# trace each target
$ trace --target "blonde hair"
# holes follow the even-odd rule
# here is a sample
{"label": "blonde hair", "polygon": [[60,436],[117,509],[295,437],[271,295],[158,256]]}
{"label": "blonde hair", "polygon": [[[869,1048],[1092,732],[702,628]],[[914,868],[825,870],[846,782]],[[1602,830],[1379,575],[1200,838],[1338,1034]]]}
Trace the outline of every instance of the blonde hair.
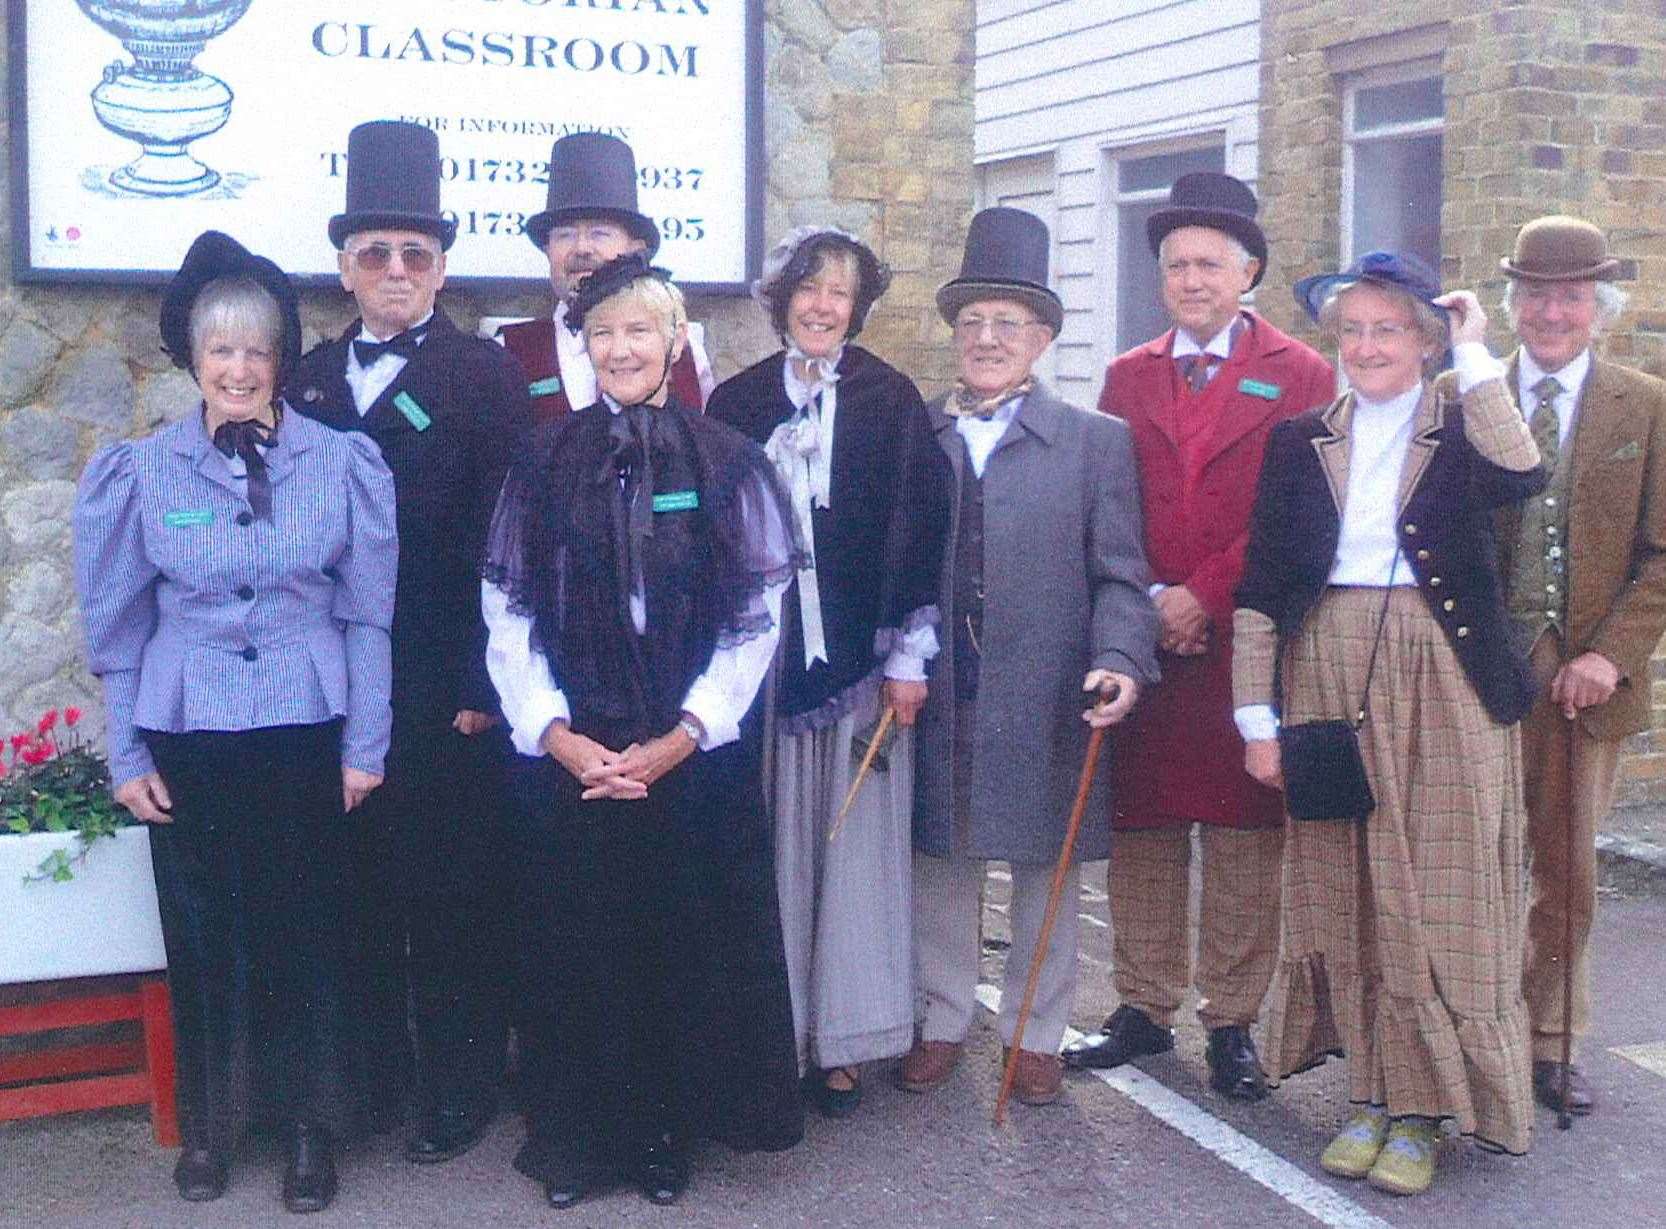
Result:
{"label": "blonde hair", "polygon": [[634,303],[646,309],[659,325],[661,333],[668,348],[672,346],[679,328],[686,325],[688,320],[685,300],[679,288],[669,282],[653,277],[641,277],[624,286],[585,312],[583,331],[587,344],[592,330],[592,322],[596,313],[605,307],[619,301]]}

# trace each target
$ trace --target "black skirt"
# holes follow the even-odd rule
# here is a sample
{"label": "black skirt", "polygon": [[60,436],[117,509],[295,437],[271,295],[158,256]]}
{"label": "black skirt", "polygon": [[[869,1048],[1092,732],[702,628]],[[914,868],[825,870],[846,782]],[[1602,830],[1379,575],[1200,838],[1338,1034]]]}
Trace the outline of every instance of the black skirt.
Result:
{"label": "black skirt", "polygon": [[670,1136],[676,1146],[711,1137],[742,1150],[785,1150],[802,1138],[803,1116],[770,844],[757,777],[755,739],[696,754],[637,801],[581,801],[579,783],[552,759],[517,756],[512,772],[516,835],[514,842],[520,1007],[517,1016],[529,1139],[515,1165],[540,1181],[573,1164],[609,1169],[629,1164],[644,1146]]}

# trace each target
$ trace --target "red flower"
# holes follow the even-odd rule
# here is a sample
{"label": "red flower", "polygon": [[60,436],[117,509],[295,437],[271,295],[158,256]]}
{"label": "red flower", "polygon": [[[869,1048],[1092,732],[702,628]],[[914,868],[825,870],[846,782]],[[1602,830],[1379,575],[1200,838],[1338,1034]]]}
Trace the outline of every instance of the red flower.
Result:
{"label": "red flower", "polygon": [[37,732],[43,735],[57,725],[60,713],[55,708],[47,711],[40,719],[37,726]]}
{"label": "red flower", "polygon": [[82,715],[81,711],[78,707],[70,706],[65,709],[63,715],[66,726],[73,727],[78,723]]}
{"label": "red flower", "polygon": [[48,737],[42,739],[38,745],[45,750],[44,758],[49,758],[57,755],[59,750],[54,740]]}
{"label": "red flower", "polygon": [[50,758],[51,752],[50,744],[43,742],[29,747],[20,754],[24,763],[29,766],[38,766]]}
{"label": "red flower", "polygon": [[18,733],[11,736],[9,741],[11,746],[14,751],[18,751],[27,746],[33,741],[34,735],[27,733]]}

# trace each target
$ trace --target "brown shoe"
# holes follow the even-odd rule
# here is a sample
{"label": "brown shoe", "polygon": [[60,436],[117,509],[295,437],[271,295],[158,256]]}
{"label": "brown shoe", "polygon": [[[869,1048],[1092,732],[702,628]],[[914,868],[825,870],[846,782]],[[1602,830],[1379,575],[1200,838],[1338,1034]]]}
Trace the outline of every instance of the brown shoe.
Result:
{"label": "brown shoe", "polygon": [[963,1047],[962,1043],[930,1040],[917,1040],[896,1069],[896,1081],[899,1087],[909,1092],[924,1093],[941,1085],[949,1079],[959,1063]]}
{"label": "brown shoe", "polygon": [[[1020,1049],[1013,1081],[1013,1093],[1021,1103],[1036,1106],[1051,1104],[1059,1099],[1062,1091],[1062,1062],[1059,1056]],[[1003,1046],[1003,1066],[1010,1054],[1010,1049]]]}
{"label": "brown shoe", "polygon": [[[1535,1094],[1540,1103],[1548,1108],[1558,1111],[1562,1110],[1562,1063],[1552,1060],[1534,1060],[1531,1078]],[[1567,1110],[1571,1115],[1588,1115],[1594,1107],[1594,1097],[1586,1077],[1576,1064],[1569,1064]]]}

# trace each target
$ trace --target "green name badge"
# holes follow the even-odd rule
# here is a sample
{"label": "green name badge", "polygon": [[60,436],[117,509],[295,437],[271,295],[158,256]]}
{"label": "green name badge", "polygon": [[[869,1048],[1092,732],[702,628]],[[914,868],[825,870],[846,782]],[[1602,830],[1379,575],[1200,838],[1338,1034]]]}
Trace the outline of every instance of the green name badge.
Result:
{"label": "green name badge", "polygon": [[418,432],[428,429],[432,421],[429,415],[409,393],[401,392],[394,399],[393,404]]}
{"label": "green name badge", "polygon": [[164,524],[171,528],[183,528],[210,524],[214,518],[210,509],[174,509],[164,514]]}
{"label": "green name badge", "polygon": [[652,503],[654,513],[693,510],[699,507],[699,497],[697,492],[692,490],[662,493],[654,495]]}
{"label": "green name badge", "polygon": [[533,397],[549,396],[560,392],[562,388],[562,381],[557,375],[531,382],[528,387],[528,394]]}
{"label": "green name badge", "polygon": [[1246,378],[1239,382],[1238,391],[1270,401],[1277,400],[1282,391],[1279,385],[1268,383]]}

